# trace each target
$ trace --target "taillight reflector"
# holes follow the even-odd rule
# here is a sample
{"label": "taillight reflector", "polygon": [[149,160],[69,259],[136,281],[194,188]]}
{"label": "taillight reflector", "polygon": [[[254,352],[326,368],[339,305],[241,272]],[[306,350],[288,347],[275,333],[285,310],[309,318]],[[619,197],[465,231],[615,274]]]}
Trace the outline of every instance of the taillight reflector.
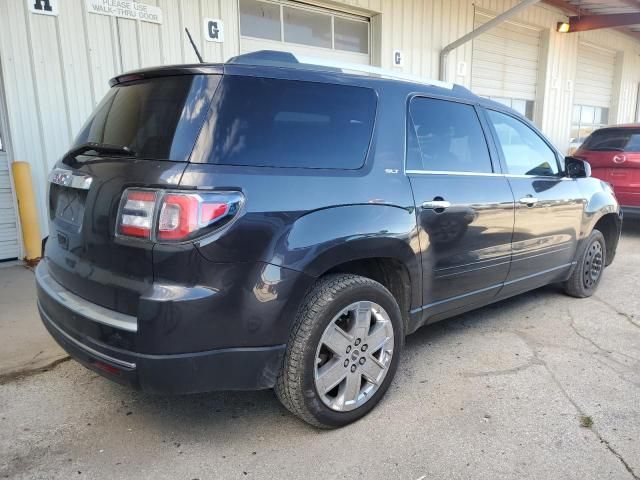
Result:
{"label": "taillight reflector", "polygon": [[124,194],[123,202],[119,218],[118,231],[119,234],[138,238],[150,239],[153,225],[153,219],[157,195],[156,191],[140,190],[127,190]]}
{"label": "taillight reflector", "polygon": [[201,228],[209,225],[227,214],[229,210],[229,204],[209,201],[211,195],[189,194],[172,194],[163,196],[158,229],[158,239],[165,240],[180,240],[188,237]]}

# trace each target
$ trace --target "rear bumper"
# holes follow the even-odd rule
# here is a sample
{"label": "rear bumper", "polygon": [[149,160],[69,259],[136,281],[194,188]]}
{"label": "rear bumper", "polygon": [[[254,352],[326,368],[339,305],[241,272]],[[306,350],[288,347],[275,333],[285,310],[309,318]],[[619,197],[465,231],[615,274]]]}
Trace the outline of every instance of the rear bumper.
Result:
{"label": "rear bumper", "polygon": [[623,213],[625,219],[640,219],[640,206],[621,206],[621,209]]}
{"label": "rear bumper", "polygon": [[[110,331],[110,335],[118,335],[116,328],[105,323],[105,317],[109,316],[108,310],[75,297],[49,277],[45,262],[41,262],[36,273],[39,311],[44,325],[57,342],[75,359],[85,366],[114,381],[150,392],[168,394],[194,393],[218,390],[252,390],[272,388],[275,383],[285,349],[285,345],[227,348],[204,351],[163,355],[140,353],[106,344],[99,340],[102,336],[98,332]],[[83,329],[73,328],[83,324]],[[128,335],[137,334],[129,330]],[[112,312],[117,319],[118,312]],[[122,328],[123,335],[128,333]]]}

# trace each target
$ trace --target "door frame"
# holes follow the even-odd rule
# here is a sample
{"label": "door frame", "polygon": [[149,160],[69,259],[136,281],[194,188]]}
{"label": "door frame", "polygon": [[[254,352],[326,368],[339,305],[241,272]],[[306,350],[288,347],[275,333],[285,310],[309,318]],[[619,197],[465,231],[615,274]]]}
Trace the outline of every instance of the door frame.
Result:
{"label": "door frame", "polygon": [[2,58],[0,55],[0,131],[2,134],[2,139],[7,158],[8,169],[15,216],[18,250],[18,259],[23,259],[25,254],[22,233],[22,229],[18,209],[18,203],[16,193],[14,180],[11,165],[14,160],[14,156],[8,117],[8,109],[5,95]]}

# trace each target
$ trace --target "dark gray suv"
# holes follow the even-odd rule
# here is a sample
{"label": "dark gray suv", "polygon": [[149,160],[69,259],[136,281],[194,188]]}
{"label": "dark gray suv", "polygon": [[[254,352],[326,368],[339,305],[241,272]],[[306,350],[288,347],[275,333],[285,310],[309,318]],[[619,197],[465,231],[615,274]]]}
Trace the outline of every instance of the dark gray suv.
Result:
{"label": "dark gray suv", "polygon": [[37,274],[38,304],[44,324],[57,341],[79,362],[113,380],[158,393],[185,393],[227,389],[274,389],[286,408],[316,427],[338,427],[362,417],[378,403],[395,376],[405,336],[424,325],[554,282],[563,282],[568,294],[582,298],[595,292],[604,268],[614,259],[622,218],[610,186],[589,176],[589,166],[579,159],[564,158],[527,120],[503,106],[476,96],[462,87],[436,82],[422,82],[372,69],[348,73],[339,68],[299,63],[292,54],[260,52],[238,57],[225,64],[164,67],[127,73],[112,80],[109,92],[82,129],[70,151],[55,165],[50,182],[50,235]]}

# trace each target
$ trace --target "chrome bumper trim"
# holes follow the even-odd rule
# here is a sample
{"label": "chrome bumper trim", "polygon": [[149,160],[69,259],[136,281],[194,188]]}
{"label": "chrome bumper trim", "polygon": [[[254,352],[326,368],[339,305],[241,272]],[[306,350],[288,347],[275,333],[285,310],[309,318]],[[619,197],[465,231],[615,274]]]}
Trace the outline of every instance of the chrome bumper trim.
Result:
{"label": "chrome bumper trim", "polygon": [[137,332],[138,325],[136,317],[111,310],[88,301],[74,294],[66,289],[52,278],[48,271],[44,262],[41,262],[36,269],[36,282],[49,296],[75,313],[88,319],[99,323],[130,332]]}

